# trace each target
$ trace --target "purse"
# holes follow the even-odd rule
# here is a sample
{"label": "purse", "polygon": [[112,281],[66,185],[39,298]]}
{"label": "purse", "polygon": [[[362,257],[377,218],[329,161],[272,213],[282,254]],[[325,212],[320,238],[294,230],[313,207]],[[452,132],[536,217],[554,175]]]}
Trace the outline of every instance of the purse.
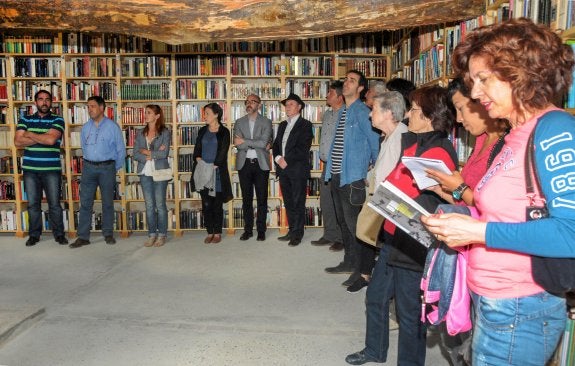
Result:
{"label": "purse", "polygon": [[[555,258],[538,256],[532,255],[532,272],[533,278],[537,284],[544,288],[547,292],[564,297],[567,293],[575,290],[575,258]],[[534,159],[534,142],[535,126],[529,138],[526,151],[525,164],[525,169],[526,191],[528,197],[532,200],[534,196],[534,186],[532,178],[532,173],[541,199],[545,202],[545,196],[541,188]],[[548,217],[549,215],[546,203],[541,207],[537,206],[531,201],[526,210],[526,217],[527,221],[536,220]]]}
{"label": "purse", "polygon": [[382,242],[378,241],[377,239],[383,223],[384,217],[368,206],[367,202],[365,202],[362,207],[357,219],[356,230],[356,237],[365,243],[374,246],[381,247]]}
{"label": "purse", "polygon": [[168,181],[172,179],[173,179],[173,173],[171,168],[168,168],[164,169],[155,169],[152,171],[152,175],[153,181]]}

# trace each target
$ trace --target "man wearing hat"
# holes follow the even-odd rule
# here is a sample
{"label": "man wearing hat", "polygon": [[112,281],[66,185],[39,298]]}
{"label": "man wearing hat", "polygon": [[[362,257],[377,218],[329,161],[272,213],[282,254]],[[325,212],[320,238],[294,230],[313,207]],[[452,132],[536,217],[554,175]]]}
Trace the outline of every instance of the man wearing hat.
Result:
{"label": "man wearing hat", "polygon": [[277,134],[273,144],[273,154],[288,220],[289,226],[288,234],[277,239],[283,241],[289,241],[289,246],[296,246],[300,244],[304,232],[305,216],[306,188],[307,181],[310,176],[310,166],[309,155],[313,136],[312,123],[299,115],[305,105],[298,95],[291,93],[288,97],[280,102],[285,106],[286,120],[280,123]]}

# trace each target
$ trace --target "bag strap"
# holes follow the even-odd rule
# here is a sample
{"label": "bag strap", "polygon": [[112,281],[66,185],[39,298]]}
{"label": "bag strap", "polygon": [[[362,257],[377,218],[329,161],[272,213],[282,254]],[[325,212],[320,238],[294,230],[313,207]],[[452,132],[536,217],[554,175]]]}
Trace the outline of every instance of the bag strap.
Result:
{"label": "bag strap", "polygon": [[533,205],[534,203],[535,192],[534,187],[536,187],[540,198],[545,202],[545,196],[541,188],[534,156],[535,147],[534,142],[534,137],[537,126],[537,124],[533,129],[529,137],[526,149],[525,156],[525,169],[524,169],[526,185],[526,193],[530,200],[530,205]]}

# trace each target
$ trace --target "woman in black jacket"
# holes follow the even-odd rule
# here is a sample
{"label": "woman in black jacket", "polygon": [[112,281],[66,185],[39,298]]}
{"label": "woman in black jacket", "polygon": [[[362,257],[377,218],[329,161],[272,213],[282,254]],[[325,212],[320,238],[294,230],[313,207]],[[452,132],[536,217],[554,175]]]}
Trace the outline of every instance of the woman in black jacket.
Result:
{"label": "woman in black jacket", "polygon": [[199,130],[193,155],[192,188],[200,193],[202,202],[203,221],[208,233],[203,243],[220,243],[223,221],[223,203],[228,202],[233,198],[227,161],[230,142],[230,131],[222,125],[223,109],[216,103],[209,103],[204,108],[204,118],[206,125]]}

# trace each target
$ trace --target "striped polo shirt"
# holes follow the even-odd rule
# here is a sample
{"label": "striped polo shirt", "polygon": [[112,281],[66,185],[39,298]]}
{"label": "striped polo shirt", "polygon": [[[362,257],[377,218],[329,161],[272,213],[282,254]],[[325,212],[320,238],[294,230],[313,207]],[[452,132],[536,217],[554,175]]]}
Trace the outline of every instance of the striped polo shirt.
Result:
{"label": "striped polo shirt", "polygon": [[[24,147],[24,151],[22,167],[23,171],[37,172],[46,171],[61,171],[60,151],[61,137],[52,145],[36,144]],[[40,134],[46,133],[51,129],[55,129],[64,134],[64,122],[63,118],[57,115],[50,113],[43,117],[37,113],[26,116],[20,119],[17,126],[17,130],[22,130]]]}

